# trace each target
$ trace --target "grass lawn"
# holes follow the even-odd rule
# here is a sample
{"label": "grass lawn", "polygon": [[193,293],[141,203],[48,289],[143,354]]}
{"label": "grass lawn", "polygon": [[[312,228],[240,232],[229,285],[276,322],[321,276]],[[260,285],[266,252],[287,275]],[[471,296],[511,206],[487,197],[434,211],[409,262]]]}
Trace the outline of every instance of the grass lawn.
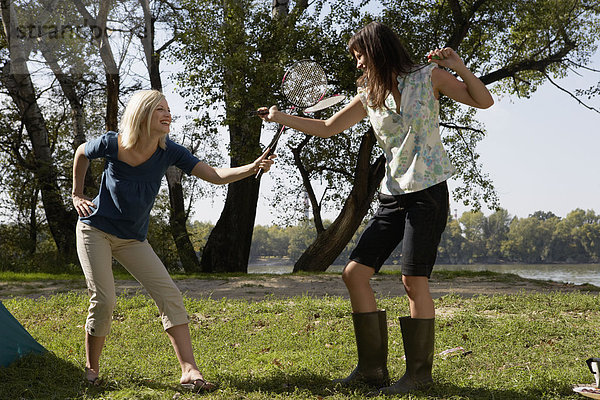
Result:
{"label": "grass lawn", "polygon": [[[359,387],[350,389],[335,387],[329,381],[348,375],[356,364],[356,352],[348,301],[338,297],[314,298],[310,297],[268,298],[261,301],[196,299],[186,298],[186,306],[191,319],[190,325],[197,361],[206,378],[219,384],[219,391],[199,397],[178,388],[179,367],[166,335],[162,331],[154,303],[146,296],[120,297],[113,318],[113,325],[101,360],[103,385],[88,388],[83,382],[84,351],[83,344],[87,296],[70,293],[40,299],[14,298],[2,302],[37,340],[51,352],[47,355],[26,357],[7,368],[0,368],[0,399],[184,399],[200,397],[208,399],[358,399],[367,397],[368,389]],[[571,390],[573,384],[594,382],[584,359],[600,356],[600,300],[597,295],[581,293],[522,294],[511,296],[479,296],[467,299],[456,296],[446,296],[436,300],[436,352],[461,346],[472,354],[447,358],[436,356],[434,367],[435,388],[427,393],[416,393],[403,397],[413,399],[492,399],[496,400],[585,399]],[[404,372],[403,350],[398,317],[405,315],[409,305],[405,297],[379,299],[379,306],[388,310],[389,337],[389,369],[393,378],[399,378]]]}

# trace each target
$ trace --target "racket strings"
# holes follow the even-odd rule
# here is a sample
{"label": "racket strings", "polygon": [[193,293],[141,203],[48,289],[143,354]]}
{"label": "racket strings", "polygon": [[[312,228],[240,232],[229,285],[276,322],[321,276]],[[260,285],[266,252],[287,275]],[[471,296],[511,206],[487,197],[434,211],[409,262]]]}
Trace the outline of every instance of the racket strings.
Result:
{"label": "racket strings", "polygon": [[299,107],[304,108],[311,106],[318,102],[327,90],[327,80],[325,72],[319,64],[311,61],[304,61],[296,64],[287,72],[282,83],[282,91],[289,102]]}

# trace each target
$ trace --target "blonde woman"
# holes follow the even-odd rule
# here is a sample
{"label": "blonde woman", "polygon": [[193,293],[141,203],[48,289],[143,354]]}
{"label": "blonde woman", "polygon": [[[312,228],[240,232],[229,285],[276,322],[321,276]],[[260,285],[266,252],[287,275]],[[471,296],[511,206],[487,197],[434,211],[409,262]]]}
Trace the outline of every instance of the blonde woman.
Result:
{"label": "blonde woman", "polygon": [[[251,164],[233,168],[214,168],[199,160],[186,149],[167,138],[172,118],[168,104],[162,93],[154,90],[143,90],[135,93],[131,98],[122,117],[119,133],[109,132],[96,139],[80,145],[74,156],[72,201],[79,216],[77,227],[77,249],[91,298],[85,329],[86,367],[86,380],[93,385],[98,383],[100,356],[111,325],[112,313],[116,300],[114,281],[111,268],[113,256],[143,285],[155,302],[159,310],[163,326],[173,346],[182,371],[180,382],[184,387],[200,391],[212,391],[216,386],[205,380],[195,363],[188,324],[188,318],[180,292],[146,239],[150,213],[167,168],[173,164],[186,173],[215,184],[227,184],[256,174],[259,168],[268,171],[273,163],[272,158],[264,154]],[[90,159],[104,158],[106,162],[98,195],[93,200],[84,195],[84,178]]]}

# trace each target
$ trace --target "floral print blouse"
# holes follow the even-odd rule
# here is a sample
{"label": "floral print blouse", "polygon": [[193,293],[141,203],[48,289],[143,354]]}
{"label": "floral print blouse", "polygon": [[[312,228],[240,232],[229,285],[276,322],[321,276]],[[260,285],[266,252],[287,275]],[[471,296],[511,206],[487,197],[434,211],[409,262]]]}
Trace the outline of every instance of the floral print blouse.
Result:
{"label": "floral print blouse", "polygon": [[434,63],[421,67],[406,75],[398,76],[398,89],[401,94],[401,101],[399,112],[392,93],[387,97],[384,108],[375,109],[369,106],[367,98],[366,88],[359,88],[358,93],[372,125],[378,142],[384,152],[386,159],[386,172],[380,188],[381,194],[398,195],[422,190],[444,181],[453,175],[455,171],[442,144],[439,129],[439,103],[434,94],[431,79],[432,70],[437,67]]}

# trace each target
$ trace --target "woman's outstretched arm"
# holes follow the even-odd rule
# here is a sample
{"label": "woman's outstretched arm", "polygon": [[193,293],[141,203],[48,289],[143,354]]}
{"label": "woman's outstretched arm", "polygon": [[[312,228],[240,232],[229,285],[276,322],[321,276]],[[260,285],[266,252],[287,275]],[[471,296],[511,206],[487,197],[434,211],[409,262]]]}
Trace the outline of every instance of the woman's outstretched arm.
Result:
{"label": "woman's outstretched arm", "polygon": [[[281,112],[274,106],[269,109],[267,113],[258,115],[264,120],[279,123],[288,127],[305,133],[314,136],[325,138],[333,136],[351,127],[361,121],[367,115],[359,96],[355,96],[352,101],[341,110],[326,120],[307,118],[291,115]],[[266,110],[265,108],[259,110]]]}
{"label": "woman's outstretched arm", "polygon": [[268,154],[269,150],[266,150],[259,158],[252,163],[237,167],[227,168],[219,168],[213,167],[203,162],[198,162],[192,171],[192,175],[209,182],[216,184],[226,184],[240,180],[257,173],[260,168],[266,173],[274,163],[273,159],[277,156]]}

